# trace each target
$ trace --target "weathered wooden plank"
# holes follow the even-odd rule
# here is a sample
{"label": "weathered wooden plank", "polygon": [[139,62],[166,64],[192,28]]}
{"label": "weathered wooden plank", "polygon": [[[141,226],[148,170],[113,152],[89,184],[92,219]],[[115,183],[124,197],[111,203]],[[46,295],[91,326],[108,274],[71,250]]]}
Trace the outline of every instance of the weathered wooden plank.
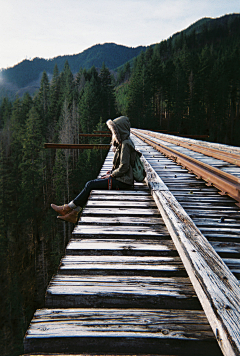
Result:
{"label": "weathered wooden plank", "polygon": [[106,225],[123,225],[127,228],[128,225],[148,225],[150,226],[155,225],[160,226],[165,226],[164,222],[163,222],[162,218],[155,218],[151,216],[144,217],[140,216],[134,216],[136,217],[128,216],[100,216],[102,217],[96,216],[88,216],[82,215],[80,220],[79,220],[78,224],[85,224]]}
{"label": "weathered wooden plank", "polygon": [[210,233],[214,233],[218,232],[222,234],[224,233],[229,234],[235,234],[239,236],[240,238],[240,229],[230,228],[225,227],[221,226],[217,226],[219,227],[200,227],[201,231],[205,234]]}
{"label": "weathered wooden plank", "polygon": [[122,195],[120,194],[116,195],[115,196],[114,191],[112,191],[113,193],[112,195],[108,194],[108,195],[101,194],[97,195],[98,194],[93,194],[90,196],[88,201],[93,201],[91,200],[98,201],[96,200],[109,201],[120,201],[120,205],[121,203],[121,201],[125,201],[144,202],[149,202],[147,201],[153,202],[153,199],[151,195],[138,195],[140,196],[134,195]]}
{"label": "weathered wooden plank", "polygon": [[240,242],[240,236],[237,234],[225,234],[215,233],[217,234],[211,233],[205,233],[205,237],[209,242],[213,241],[224,242]]}
{"label": "weathered wooden plank", "polygon": [[110,200],[90,200],[88,201],[86,206],[90,208],[91,207],[101,207],[99,208],[117,207],[121,206],[121,208],[125,208],[130,209],[131,207],[134,208],[137,206],[139,210],[141,208],[156,207],[156,203],[155,205],[154,201],[133,201],[135,200],[129,201],[118,201],[117,199],[112,201]]}
{"label": "weathered wooden plank", "polygon": [[129,275],[145,275],[166,277],[179,276],[187,276],[185,269],[179,257],[153,256],[123,256],[119,255],[111,256],[86,256],[66,255],[61,261],[61,265],[57,273],[71,275],[95,275],[99,274],[104,275],[120,275],[124,276]]}
{"label": "weathered wooden plank", "polygon": [[25,352],[65,352],[69,353],[78,351],[86,353],[109,354],[149,354],[186,355],[209,355],[220,356],[221,353],[203,312],[187,310],[186,311],[176,310],[134,310],[112,309],[108,310],[104,309],[44,309],[37,310],[25,338],[24,344]]}
{"label": "weathered wooden plank", "polygon": [[181,204],[183,207],[183,205],[187,207],[192,205],[194,201],[194,198],[196,199],[197,198],[196,207],[201,206],[204,208],[208,208],[213,206],[218,208],[219,209],[227,209],[231,208],[232,209],[236,209],[235,203],[227,201],[229,202],[227,202],[220,198],[215,200],[211,198],[211,199],[208,198],[204,200],[199,198],[195,196],[190,199],[180,199],[176,197],[177,199]]}
{"label": "weathered wooden plank", "polygon": [[215,210],[223,212],[222,211],[228,212],[235,211],[236,211],[234,206],[232,205],[226,206],[228,205],[222,205],[221,202],[212,204],[211,203],[207,203],[201,202],[200,203],[196,202],[197,203],[191,202],[181,202],[182,208],[183,206],[186,210],[192,208],[202,210],[208,210],[206,209],[213,211]]}
{"label": "weathered wooden plank", "polygon": [[[240,335],[238,329],[240,322],[240,290],[238,281],[223,262],[180,205],[170,192],[161,190],[151,192],[176,246],[203,307],[221,348],[224,354],[228,356],[240,354]],[[234,213],[234,210],[228,209],[224,209],[226,213]],[[192,211],[196,217],[196,211],[194,211],[192,205]],[[208,214],[205,209],[204,214]]]}
{"label": "weathered wooden plank", "polygon": [[184,193],[192,194],[196,193],[196,194],[200,195],[199,192],[201,192],[201,196],[203,194],[212,196],[214,194],[220,192],[217,190],[218,189],[211,186],[212,187],[207,187],[206,184],[202,183],[199,184],[199,180],[195,180],[195,185],[194,183],[188,184],[181,184],[181,189],[179,189],[179,186],[175,184],[168,185],[169,190],[174,193],[175,196],[186,194]]}
{"label": "weathered wooden plank", "polygon": [[240,268],[240,259],[236,258],[232,257],[234,258],[223,258],[223,260],[232,272],[233,273],[237,273],[239,276]]}
{"label": "weathered wooden plank", "polygon": [[193,191],[191,194],[185,195],[187,194],[182,195],[178,194],[180,195],[175,194],[175,196],[179,202],[185,202],[190,201],[197,198],[197,201],[200,202],[216,203],[220,202],[226,204],[234,206],[235,202],[230,197],[224,196],[219,196],[221,195],[216,196],[215,193],[213,196],[212,194],[204,195],[199,196],[199,191],[198,194],[194,194]]}
{"label": "weathered wooden plank", "polygon": [[46,299],[46,307],[54,307],[114,307],[135,308],[136,304],[140,308],[148,307],[149,308],[194,309],[201,309],[199,302],[188,278],[180,277],[165,277],[143,276],[139,275],[135,276],[75,276],[63,275],[57,274],[51,281],[47,290]]}
{"label": "weathered wooden plank", "polygon": [[232,219],[225,216],[219,219],[219,217],[214,219],[215,218],[194,218],[193,220],[195,224],[199,227],[206,226],[218,226],[223,227],[221,226],[237,228],[239,227],[239,220],[237,219]]}
{"label": "weathered wooden plank", "polygon": [[184,264],[198,296],[202,304],[211,325],[221,348],[225,355],[238,355],[240,350],[240,335],[238,331],[238,326],[240,322],[240,290],[238,282],[226,266],[194,224],[170,192],[154,192],[154,196],[171,235]]}
{"label": "weathered wooden plank", "polygon": [[149,196],[149,192],[148,190],[144,191],[135,189],[136,190],[124,190],[126,191],[120,190],[94,190],[91,192],[91,196],[96,195],[94,196],[101,195],[110,195],[114,196],[115,195],[116,197],[120,195],[123,196]]}
{"label": "weathered wooden plank", "polygon": [[77,225],[73,232],[73,236],[86,236],[90,235],[95,237],[100,236],[108,235],[109,237],[114,236],[130,236],[134,235],[134,236],[138,235],[140,236],[144,235],[153,236],[164,236],[168,235],[168,231],[166,230],[165,226],[158,226],[154,225],[150,227],[148,226],[127,226],[129,227],[121,226],[102,226],[82,225]]}
{"label": "weathered wooden plank", "polygon": [[[214,241],[210,241],[210,243],[214,249],[220,256],[221,258],[226,259],[234,259],[238,258],[240,262],[240,243],[236,242],[229,242],[223,241],[225,242]],[[233,272],[229,265],[225,262],[227,261],[225,259],[224,261],[228,266],[232,272]]]}
{"label": "weathered wooden plank", "polygon": [[149,215],[155,217],[160,217],[160,213],[159,213],[158,209],[155,209],[151,208],[147,209],[141,208],[143,209],[133,208],[130,209],[126,208],[93,208],[95,209],[86,207],[83,212],[82,214],[85,215],[93,215],[91,214],[100,215],[117,215],[134,216],[138,215],[139,216],[145,216]]}
{"label": "weathered wooden plank", "polygon": [[196,218],[202,217],[206,218],[207,217],[217,218],[218,217],[220,218],[225,216],[229,218],[239,219],[240,221],[240,212],[232,209],[233,210],[224,210],[218,211],[220,210],[206,209],[201,211],[200,209],[198,210],[191,208],[192,209],[185,208],[185,210],[188,214],[189,215]]}
{"label": "weathered wooden plank", "polygon": [[143,239],[110,239],[87,239],[85,238],[80,240],[75,238],[70,241],[66,249],[66,254],[73,254],[84,255],[88,254],[97,255],[125,255],[142,256],[146,255],[157,256],[177,256],[177,252],[173,243],[172,240],[168,240],[155,238]]}

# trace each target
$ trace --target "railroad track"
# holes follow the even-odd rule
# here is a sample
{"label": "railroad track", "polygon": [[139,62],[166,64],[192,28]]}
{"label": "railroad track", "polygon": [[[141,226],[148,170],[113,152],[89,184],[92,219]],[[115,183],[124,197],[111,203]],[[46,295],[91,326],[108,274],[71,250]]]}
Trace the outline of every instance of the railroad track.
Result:
{"label": "railroad track", "polygon": [[[240,279],[240,261],[234,259],[240,258],[240,215],[239,202],[228,196],[227,192],[223,193],[214,187],[214,183],[205,184],[204,180],[199,179],[199,176],[192,171],[190,172],[184,165],[180,167],[175,155],[170,161],[162,155],[158,156],[156,150],[147,145],[142,147],[142,141],[136,140],[135,144],[141,144],[137,147],[143,152],[145,158],[156,171],[158,175],[177,199],[192,219],[196,225],[214,247],[238,279]],[[228,163],[214,161],[201,155],[202,162],[208,166],[214,163],[214,168],[218,167],[218,171],[222,169],[229,170],[233,170],[238,185],[240,181],[240,167],[232,164],[228,167]],[[213,144],[213,147],[219,147],[219,151],[224,152],[239,152],[238,157],[238,166],[240,161],[240,149],[221,145]],[[176,149],[180,146],[182,139],[178,140],[174,137],[174,143],[177,147],[170,147]],[[155,133],[150,132],[147,134],[144,130],[144,143],[147,135],[155,137]],[[134,130],[137,137],[140,137],[142,130]],[[164,135],[160,134],[164,140],[169,141],[168,135]],[[202,145],[211,146],[209,143],[199,142],[198,146]],[[190,143],[195,140],[183,140]],[[159,146],[159,152],[163,147]],[[190,151],[190,159],[193,158]],[[183,154],[188,154],[185,150]]]}
{"label": "railroad track", "polygon": [[146,130],[136,130],[131,130],[136,136],[162,153],[174,160],[185,168],[194,173],[200,179],[204,179],[209,185],[213,185],[219,189],[222,194],[232,196],[239,204],[240,200],[240,149],[229,147],[223,145],[209,144],[201,142],[197,143],[195,140],[176,138],[161,134],[146,131]]}
{"label": "railroad track", "polygon": [[[240,212],[235,200],[227,195],[219,195],[219,190],[208,181],[209,185],[199,176],[180,166],[178,158],[171,153],[172,160],[156,149],[159,139],[151,136],[145,131],[133,130],[133,139],[136,146],[143,154],[143,161],[147,170],[146,184],[138,183],[133,191],[97,191],[93,192],[69,243],[57,274],[52,278],[46,293],[46,307],[37,311],[27,332],[24,343],[26,354],[68,354],[157,355],[199,355],[212,356],[222,355],[231,356],[240,354],[240,337],[239,333],[240,313],[240,291],[239,287],[240,269]],[[101,170],[100,175],[111,168],[113,154],[110,151]],[[186,147],[180,148],[179,144],[165,141],[169,153],[169,148],[177,150],[186,155]],[[154,140],[153,147],[145,140]],[[238,148],[232,148],[234,155],[238,152]]]}

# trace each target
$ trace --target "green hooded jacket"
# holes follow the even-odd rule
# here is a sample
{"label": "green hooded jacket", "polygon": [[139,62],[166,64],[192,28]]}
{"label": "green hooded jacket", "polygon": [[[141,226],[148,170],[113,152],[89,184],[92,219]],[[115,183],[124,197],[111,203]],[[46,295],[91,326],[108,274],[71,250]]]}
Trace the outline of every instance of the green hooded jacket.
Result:
{"label": "green hooded jacket", "polygon": [[133,167],[136,155],[135,147],[130,137],[130,122],[127,116],[122,116],[112,120],[108,120],[107,124],[112,133],[112,141],[113,147],[117,147],[115,153],[113,160],[113,164],[111,176],[122,182],[130,185],[134,185],[133,171]]}

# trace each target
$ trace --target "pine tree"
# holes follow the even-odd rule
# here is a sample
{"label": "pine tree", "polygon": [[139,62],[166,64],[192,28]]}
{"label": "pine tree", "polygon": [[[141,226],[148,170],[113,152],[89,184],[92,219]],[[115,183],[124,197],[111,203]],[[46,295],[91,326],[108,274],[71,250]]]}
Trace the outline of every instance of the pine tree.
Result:
{"label": "pine tree", "polygon": [[50,85],[50,107],[49,109],[51,121],[54,123],[57,121],[60,115],[59,101],[60,93],[60,83],[59,72],[57,64],[56,64],[54,68],[53,75]]}
{"label": "pine tree", "polygon": [[135,61],[133,70],[129,85],[128,97],[127,114],[131,121],[132,126],[140,128],[142,127],[143,118],[144,114],[144,77],[143,73],[144,59],[144,54],[142,53]]}
{"label": "pine tree", "polygon": [[2,102],[0,108],[0,129],[2,129],[4,125],[5,122],[8,121],[11,115],[12,108],[12,104],[10,100],[6,97],[5,97]]}
{"label": "pine tree", "polygon": [[74,90],[74,80],[73,75],[70,68],[68,61],[66,61],[64,65],[64,69],[62,73],[61,74],[61,82],[60,80],[61,86],[60,85],[61,90],[62,104],[63,104],[66,98],[67,101],[69,106],[71,105],[73,100],[75,91]]}
{"label": "pine tree", "polygon": [[97,71],[93,66],[90,71],[91,75],[91,79],[86,82],[82,96],[80,97],[79,106],[79,110],[81,129],[86,133],[92,133],[92,132],[98,123],[100,119],[101,113],[101,94],[100,96],[101,91],[100,80]]}
{"label": "pine tree", "polygon": [[32,225],[33,237],[38,239],[39,237],[37,233],[37,216],[41,209],[43,198],[42,190],[43,182],[43,158],[42,154],[43,146],[43,128],[44,128],[42,120],[35,107],[30,110],[26,123],[26,129],[23,141],[23,151],[21,167],[22,176],[21,191],[21,204],[22,208],[19,212],[21,220],[29,219]]}
{"label": "pine tree", "polygon": [[39,105],[40,113],[44,118],[47,115],[49,107],[49,82],[48,77],[46,71],[44,71],[42,77],[40,87],[38,94]]}
{"label": "pine tree", "polygon": [[116,114],[115,103],[115,95],[110,72],[106,67],[104,63],[103,65],[100,74],[101,95],[101,107],[100,116],[102,117],[103,121],[105,121],[109,118],[113,118]]}

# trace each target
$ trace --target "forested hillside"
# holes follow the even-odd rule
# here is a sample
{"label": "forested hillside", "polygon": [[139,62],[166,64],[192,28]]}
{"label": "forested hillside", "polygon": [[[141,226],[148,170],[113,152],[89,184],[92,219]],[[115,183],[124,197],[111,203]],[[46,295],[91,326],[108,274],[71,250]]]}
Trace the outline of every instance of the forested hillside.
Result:
{"label": "forested hillside", "polygon": [[22,97],[12,101],[5,96],[0,106],[0,246],[1,306],[0,318],[1,328],[1,355],[10,356],[17,356],[23,352],[22,345],[23,336],[34,311],[43,305],[45,291],[49,280],[56,270],[73,226],[56,219],[56,214],[50,208],[50,203],[63,204],[76,196],[87,180],[95,178],[106,155],[106,151],[54,150],[44,150],[44,142],[69,143],[80,143],[79,132],[91,133],[95,130],[106,129],[105,122],[121,114],[128,115],[133,126],[150,129],[176,131],[182,134],[208,134],[211,141],[239,145],[240,127],[239,105],[240,97],[240,15],[231,15],[216,20],[204,19],[182,32],[165,41],[150,47],[132,62],[127,62],[119,68],[117,79],[112,78],[108,67],[104,64],[98,71],[95,67],[79,69],[75,76],[67,60],[61,70],[56,63],[50,81],[46,71],[43,71],[39,90],[32,96],[27,93]]}
{"label": "forested hillside", "polygon": [[57,65],[59,71],[63,70],[66,61],[68,62],[73,75],[77,74],[80,68],[90,69],[93,65],[97,68],[101,68],[103,63],[111,70],[116,69],[117,68],[138,55],[143,51],[147,48],[143,46],[141,46],[134,48],[124,46],[113,43],[106,43],[104,44],[98,44],[89,48],[78,54],[60,56],[47,60],[43,58],[35,58],[31,60],[26,59],[12,67],[11,68],[3,69],[1,73],[0,92],[0,99],[7,95],[12,98],[17,94],[20,96],[27,91],[33,94],[39,87],[39,82],[44,71],[48,74],[49,78],[52,77],[55,65]]}
{"label": "forested hillside", "polygon": [[202,26],[197,25],[176,35],[169,39],[149,48],[135,60],[130,79],[121,83],[116,89],[119,106],[123,112],[129,116],[133,126],[151,129],[165,129],[182,134],[208,134],[211,141],[235,145],[240,145],[240,115],[239,111],[240,95],[240,15],[230,15],[216,20],[207,21],[201,21]]}

